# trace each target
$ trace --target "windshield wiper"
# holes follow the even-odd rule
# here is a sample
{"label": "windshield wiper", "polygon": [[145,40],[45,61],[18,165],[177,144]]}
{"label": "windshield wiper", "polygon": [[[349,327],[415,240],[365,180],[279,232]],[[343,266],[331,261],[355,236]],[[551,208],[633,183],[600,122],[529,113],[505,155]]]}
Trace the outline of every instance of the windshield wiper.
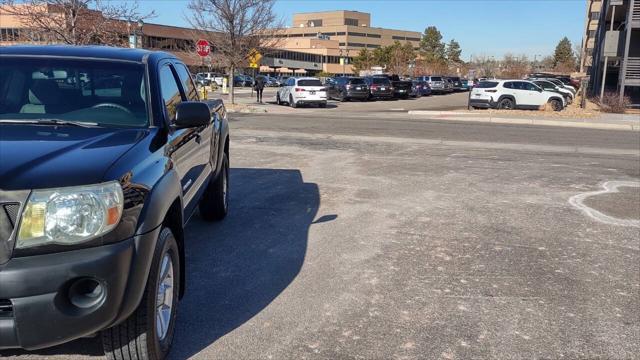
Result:
{"label": "windshield wiper", "polygon": [[0,119],[0,123],[26,124],[47,125],[71,126],[84,127],[100,127],[100,124],[92,122],[72,121],[65,120],[52,118],[47,118],[45,119]]}

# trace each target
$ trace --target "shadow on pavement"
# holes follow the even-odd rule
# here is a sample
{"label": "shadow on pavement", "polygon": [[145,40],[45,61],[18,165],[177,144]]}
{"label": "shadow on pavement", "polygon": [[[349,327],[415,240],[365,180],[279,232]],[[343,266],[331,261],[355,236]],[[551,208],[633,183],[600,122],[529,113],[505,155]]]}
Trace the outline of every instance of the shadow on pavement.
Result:
{"label": "shadow on pavement", "polygon": [[[305,183],[299,170],[254,169],[233,169],[231,173],[231,213],[222,223],[210,224],[195,216],[186,231],[187,281],[186,295],[181,303],[173,346],[170,359],[183,359],[193,356],[223,336],[249,320],[265,308],[295,279],[303,264],[306,252],[309,226],[314,222],[320,201],[318,185],[311,183]],[[337,215],[324,215],[317,222],[333,221]]]}
{"label": "shadow on pavement", "polygon": [[[230,213],[224,221],[217,223],[204,222],[196,213],[186,228],[186,293],[180,304],[173,346],[170,355],[171,359],[184,359],[195,355],[218,339],[246,322],[263,310],[296,278],[304,262],[310,224],[334,221],[338,215],[324,215],[314,222],[320,203],[319,187],[312,183],[305,183],[299,170],[261,169],[234,168],[231,172]],[[99,338],[82,339],[52,348],[29,352],[19,350],[3,351],[0,357],[37,355],[48,356],[99,356],[103,354]]]}

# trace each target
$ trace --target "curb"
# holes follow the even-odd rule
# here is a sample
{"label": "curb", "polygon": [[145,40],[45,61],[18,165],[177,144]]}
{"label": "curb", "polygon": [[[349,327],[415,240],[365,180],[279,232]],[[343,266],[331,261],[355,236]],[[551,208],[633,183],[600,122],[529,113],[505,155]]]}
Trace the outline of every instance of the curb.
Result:
{"label": "curb", "polygon": [[479,122],[502,124],[533,125],[542,126],[555,126],[560,127],[583,128],[607,130],[632,131],[640,132],[640,123],[636,124],[621,124],[607,123],[585,122],[556,120],[536,119],[508,118],[479,117],[464,113],[456,112],[422,111],[409,111],[408,115],[426,115],[435,116],[432,120]]}

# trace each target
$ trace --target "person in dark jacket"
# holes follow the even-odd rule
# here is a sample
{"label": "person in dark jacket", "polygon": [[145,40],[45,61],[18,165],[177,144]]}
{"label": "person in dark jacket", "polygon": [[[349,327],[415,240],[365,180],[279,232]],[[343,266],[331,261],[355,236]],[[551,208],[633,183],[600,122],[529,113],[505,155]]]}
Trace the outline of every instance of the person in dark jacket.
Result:
{"label": "person in dark jacket", "polygon": [[256,92],[257,100],[258,103],[262,103],[262,98],[263,92],[265,85],[265,77],[263,76],[257,76],[254,83],[254,88]]}

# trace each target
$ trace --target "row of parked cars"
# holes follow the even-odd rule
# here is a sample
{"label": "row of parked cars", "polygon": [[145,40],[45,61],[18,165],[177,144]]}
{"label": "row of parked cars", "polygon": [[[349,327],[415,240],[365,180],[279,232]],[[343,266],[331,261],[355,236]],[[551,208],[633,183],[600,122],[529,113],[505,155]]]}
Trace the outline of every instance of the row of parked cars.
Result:
{"label": "row of parked cars", "polygon": [[[197,73],[195,76],[196,83],[200,86],[208,86],[215,83],[218,87],[223,85],[223,79],[227,77],[227,75],[209,72],[204,72],[202,73]],[[236,74],[234,77],[234,87],[251,87],[255,84],[255,80],[252,76],[244,74]],[[284,83],[290,76],[285,76],[275,77],[267,75],[257,75],[263,77],[265,86],[270,87],[277,87]]]}
{"label": "row of parked cars", "polygon": [[292,107],[303,105],[317,104],[321,107],[325,107],[328,100],[333,99],[341,102],[354,100],[363,101],[401,99],[416,98],[436,94],[442,94],[468,90],[468,83],[458,78],[453,78],[438,76],[426,76],[414,78],[404,79],[396,75],[379,74],[365,77],[340,76],[326,79],[324,83],[319,79],[312,77],[289,77],[281,84],[275,96],[276,104],[286,104]]}
{"label": "row of parked cars", "polygon": [[481,81],[474,86],[469,96],[468,107],[476,109],[481,108],[492,108],[508,110],[515,109],[526,109],[537,110],[548,106],[555,111],[561,111],[574,101],[580,84],[567,77],[556,77],[547,75],[533,74],[525,79],[512,79],[502,80],[494,79]]}

